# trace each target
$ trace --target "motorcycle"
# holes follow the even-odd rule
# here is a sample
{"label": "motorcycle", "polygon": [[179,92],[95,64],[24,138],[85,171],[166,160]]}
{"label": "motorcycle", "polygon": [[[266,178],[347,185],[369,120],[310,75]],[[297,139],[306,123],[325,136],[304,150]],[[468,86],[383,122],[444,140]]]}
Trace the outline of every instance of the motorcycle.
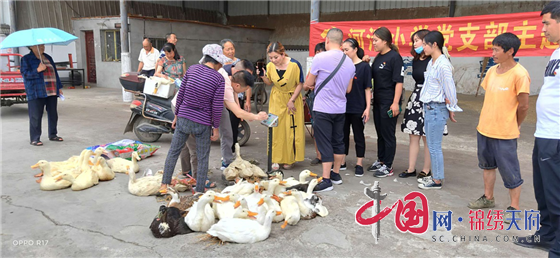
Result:
{"label": "motorcycle", "polygon": [[[165,98],[143,93],[145,79],[141,77],[136,73],[127,73],[120,77],[120,83],[126,90],[134,94],[134,100],[130,103],[131,115],[123,133],[133,132],[140,141],[145,142],[156,142],[163,134],[174,133],[174,129],[171,126],[175,115],[171,108],[171,101],[173,97]],[[242,146],[246,144],[250,137],[251,131],[249,124],[245,121],[241,121],[238,128],[238,143]]]}

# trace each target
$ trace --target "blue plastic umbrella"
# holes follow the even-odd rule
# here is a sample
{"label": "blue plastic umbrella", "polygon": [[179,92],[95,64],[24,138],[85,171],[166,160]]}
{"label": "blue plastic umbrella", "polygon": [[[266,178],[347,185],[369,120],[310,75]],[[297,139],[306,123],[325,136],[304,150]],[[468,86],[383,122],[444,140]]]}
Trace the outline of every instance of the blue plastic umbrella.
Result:
{"label": "blue plastic umbrella", "polygon": [[0,44],[0,49],[22,47],[24,47],[44,44],[45,45],[67,45],[78,38],[75,36],[59,29],[53,28],[35,28],[33,29],[23,30],[15,32],[11,34],[3,40]]}

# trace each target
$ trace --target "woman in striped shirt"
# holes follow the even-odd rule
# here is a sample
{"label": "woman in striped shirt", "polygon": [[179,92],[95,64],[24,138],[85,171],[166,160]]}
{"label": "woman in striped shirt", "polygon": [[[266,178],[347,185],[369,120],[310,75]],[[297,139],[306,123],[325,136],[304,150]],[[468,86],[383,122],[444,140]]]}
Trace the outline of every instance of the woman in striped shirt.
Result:
{"label": "woman in striped shirt", "polygon": [[455,86],[452,75],[453,67],[448,58],[447,48],[444,45],[444,36],[438,31],[431,31],[423,38],[423,46],[425,54],[433,58],[428,64],[427,70],[425,73],[425,82],[420,94],[420,101],[423,102],[424,114],[424,130],[426,137],[430,154],[433,178],[427,177],[423,179],[419,179],[420,183],[418,187],[422,189],[441,189],[444,176],[444,163],[442,150],[441,146],[445,124],[448,119],[455,122],[454,113],[462,111],[457,105],[457,99]]}
{"label": "woman in striped shirt", "polygon": [[222,110],[224,106],[224,92],[225,82],[224,78],[218,71],[228,59],[222,52],[221,46],[214,44],[208,44],[203,49],[203,57],[198,64],[190,66],[183,78],[177,97],[175,109],[175,117],[172,126],[175,130],[169,151],[165,162],[164,173],[160,190],[161,195],[167,193],[167,187],[171,182],[172,176],[180,153],[190,135],[194,135],[196,140],[196,150],[198,162],[196,180],[196,192],[201,193],[205,191],[205,186],[214,184],[207,181],[207,175],[211,141],[216,141],[219,137],[219,124],[222,114]]}

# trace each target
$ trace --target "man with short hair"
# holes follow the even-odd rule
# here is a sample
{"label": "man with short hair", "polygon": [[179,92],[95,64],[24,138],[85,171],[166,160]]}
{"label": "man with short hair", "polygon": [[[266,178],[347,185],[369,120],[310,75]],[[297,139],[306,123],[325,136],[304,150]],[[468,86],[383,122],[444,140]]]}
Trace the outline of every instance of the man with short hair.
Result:
{"label": "man with short hair", "polygon": [[[544,83],[540,91],[536,105],[537,118],[533,156],[533,182],[536,200],[540,214],[540,228],[532,235],[525,237],[519,237],[515,244],[526,247],[543,249],[549,251],[549,257],[560,257],[560,162],[560,47],[553,52],[544,73]],[[560,1],[552,1],[546,5],[541,13],[543,26],[542,30],[549,42],[560,43]]]}
{"label": "man with short hair", "polygon": [[[224,107],[222,111],[222,115],[219,126],[222,158],[223,158],[221,169],[224,170],[233,162],[234,158],[232,147],[233,143],[233,128],[232,130],[230,115],[233,115],[237,117],[251,121],[256,120],[266,120],[268,116],[265,112],[261,112],[258,114],[253,114],[240,108],[237,98],[236,93],[244,92],[248,87],[240,87],[234,88],[234,83],[232,83],[233,76],[239,72],[232,69],[233,74],[231,78],[223,67],[217,71],[224,77],[225,83],[224,103]],[[247,79],[250,83],[251,88],[254,82],[253,81]],[[231,109],[231,114],[227,111]],[[242,89],[244,91],[236,91]],[[245,72],[250,75],[246,70]]]}
{"label": "man with short hair", "polygon": [[[178,41],[176,34],[172,33],[168,33],[167,35],[166,33],[166,37],[167,43],[169,43],[174,44],[176,47],[176,44]],[[162,47],[162,51],[161,49],[159,58],[163,58],[165,56],[165,52]]]}
{"label": "man with short hair", "polygon": [[[313,116],[314,122],[313,127],[315,134],[314,134],[318,149],[321,154],[323,171],[323,179],[315,188],[315,192],[329,191],[333,189],[333,184],[342,184],[342,178],[339,173],[340,167],[345,154],[343,127],[345,119],[346,107],[346,94],[350,92],[352,87],[352,80],[355,73],[355,67],[351,59],[347,57],[341,50],[343,35],[342,31],[337,28],[331,28],[327,34],[325,44],[327,51],[319,54],[315,56],[310,70],[310,74],[304,84],[304,90],[314,89],[315,97],[313,108],[314,115]],[[330,78],[325,85],[322,85],[333,72],[341,63],[339,70]]]}
{"label": "man with short hair", "polygon": [[[483,170],[484,192],[483,196],[468,204],[469,208],[474,209],[493,208],[495,204],[493,195],[496,178],[496,168],[498,168],[505,186],[509,190],[510,198],[510,204],[507,210],[519,210],[519,199],[523,180],[521,176],[519,162],[517,154],[517,140],[520,134],[520,127],[526,116],[529,106],[530,78],[529,74],[525,68],[513,59],[521,44],[520,39],[514,34],[507,32],[496,37],[492,43],[493,59],[497,64],[489,69],[481,85],[486,90],[477,130],[478,153],[479,167]],[[504,223],[511,223],[512,212],[504,212]]]}
{"label": "man with short hair", "polygon": [[[249,60],[243,59],[238,59],[235,65],[231,64],[224,65],[224,69],[228,74],[231,78],[232,74],[238,72],[236,71],[241,71],[245,70],[251,74],[253,74],[253,64]],[[238,129],[241,119],[235,115],[232,111],[232,109],[228,109],[230,116],[231,126],[232,124],[233,140],[232,151],[235,152],[235,144],[237,143],[238,133]],[[250,106],[251,101],[250,98],[252,92],[251,87],[248,87],[246,94],[237,94],[238,105],[246,111],[251,113]]]}
{"label": "man with short hair", "polygon": [[154,75],[157,62],[160,55],[159,51],[153,47],[151,42],[149,38],[144,37],[143,43],[143,48],[140,52],[138,60],[139,62],[138,73],[146,75],[150,77]]}

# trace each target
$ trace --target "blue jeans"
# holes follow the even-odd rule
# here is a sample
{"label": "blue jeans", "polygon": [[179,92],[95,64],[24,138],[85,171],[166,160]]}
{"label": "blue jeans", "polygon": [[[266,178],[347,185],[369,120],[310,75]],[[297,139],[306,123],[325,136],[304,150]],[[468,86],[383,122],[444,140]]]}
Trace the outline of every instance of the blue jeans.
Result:
{"label": "blue jeans", "polygon": [[424,131],[425,133],[431,160],[431,166],[433,178],[437,180],[444,180],[444,162],[442,149],[441,145],[442,145],[443,134],[446,123],[449,117],[449,112],[446,107],[446,103],[439,103],[432,102],[423,104],[424,112]]}

